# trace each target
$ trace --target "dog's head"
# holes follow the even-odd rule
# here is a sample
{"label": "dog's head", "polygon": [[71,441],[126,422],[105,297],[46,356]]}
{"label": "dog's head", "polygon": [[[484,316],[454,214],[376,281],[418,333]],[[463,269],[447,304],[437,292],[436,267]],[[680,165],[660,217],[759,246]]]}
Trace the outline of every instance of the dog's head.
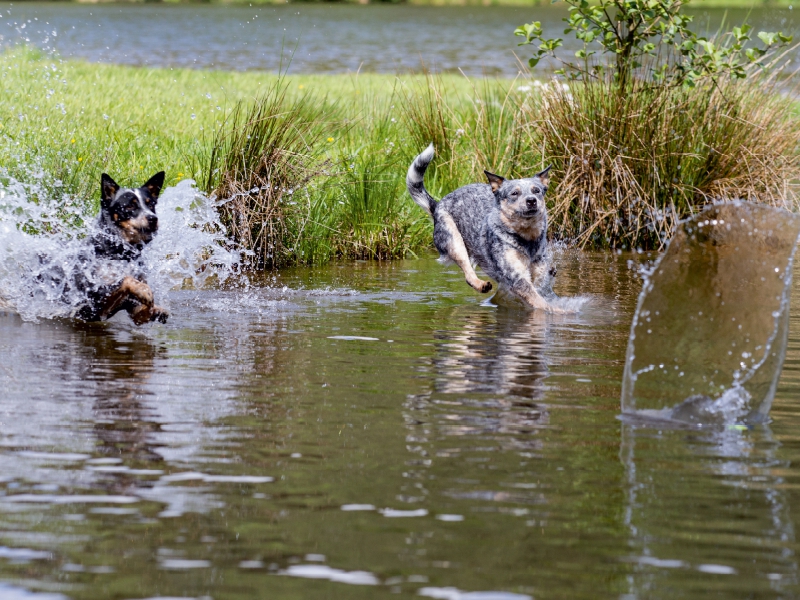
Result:
{"label": "dog's head", "polygon": [[488,181],[497,200],[501,218],[508,227],[526,237],[536,237],[547,228],[547,216],[544,198],[549,184],[550,165],[546,169],[529,178],[507,180],[500,176],[485,171]]}
{"label": "dog's head", "polygon": [[166,174],[162,171],[153,176],[139,188],[121,188],[111,177],[104,173],[101,177],[101,222],[108,228],[116,231],[125,242],[134,246],[139,246],[149,243],[157,231],[158,221],[155,212],[157,202]]}

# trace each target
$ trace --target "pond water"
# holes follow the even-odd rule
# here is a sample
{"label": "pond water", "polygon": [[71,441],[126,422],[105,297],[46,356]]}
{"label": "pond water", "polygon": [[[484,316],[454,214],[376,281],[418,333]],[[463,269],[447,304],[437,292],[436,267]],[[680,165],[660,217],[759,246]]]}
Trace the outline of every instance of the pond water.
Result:
{"label": "pond water", "polygon": [[[432,7],[405,5],[340,6],[325,4],[297,4],[274,6],[84,4],[26,2],[0,4],[0,44],[25,43],[58,51],[63,57],[122,64],[236,70],[279,70],[292,54],[290,73],[335,73],[363,71],[393,73],[420,70],[422,65],[442,71],[514,76],[520,71],[515,51],[525,63],[531,52],[518,46],[512,31],[522,23],[539,20],[550,37],[563,37],[565,11],[562,5],[529,7]],[[694,11],[698,30],[716,31],[721,22],[737,24],[748,21],[757,30],[796,32],[798,20],[791,9],[763,8],[748,10],[703,9]],[[563,52],[571,57],[578,46],[567,38]]]}
{"label": "pond water", "polygon": [[101,325],[55,320],[26,321],[11,312],[0,313],[0,543],[0,592],[25,598],[146,598],[150,597],[273,598],[329,598],[424,597],[449,599],[616,598],[795,597],[800,576],[793,507],[800,505],[800,306],[792,307],[787,361],[768,424],[714,432],[636,428],[618,420],[625,351],[646,255],[558,252],[558,293],[591,298],[579,315],[556,316],[483,306],[456,270],[443,268],[430,258],[382,264],[361,262],[287,271],[240,289],[169,292],[169,324],[136,328],[120,317]]}

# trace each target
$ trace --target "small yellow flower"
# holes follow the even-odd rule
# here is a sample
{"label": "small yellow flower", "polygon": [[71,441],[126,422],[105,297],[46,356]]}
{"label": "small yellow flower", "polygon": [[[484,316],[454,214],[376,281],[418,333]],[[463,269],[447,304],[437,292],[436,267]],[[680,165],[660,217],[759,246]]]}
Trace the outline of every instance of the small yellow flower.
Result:
{"label": "small yellow flower", "polygon": [[75,139],[73,139],[75,138],[71,139],[71,144],[75,144]]}
{"label": "small yellow flower", "polygon": [[178,175],[179,178],[184,176],[185,175],[181,172],[179,172]]}
{"label": "small yellow flower", "polygon": [[83,158],[82,160],[82,157],[79,157],[78,160],[80,162],[82,162]]}
{"label": "small yellow flower", "polygon": [[334,142],[334,138],[332,137],[328,137],[327,140],[329,142]]}
{"label": "small yellow flower", "polygon": [[143,166],[140,165],[139,169],[140,167],[140,170],[143,170]]}
{"label": "small yellow flower", "polygon": [[303,86],[305,85],[302,84],[298,85],[299,90],[300,89],[302,89],[305,87]]}

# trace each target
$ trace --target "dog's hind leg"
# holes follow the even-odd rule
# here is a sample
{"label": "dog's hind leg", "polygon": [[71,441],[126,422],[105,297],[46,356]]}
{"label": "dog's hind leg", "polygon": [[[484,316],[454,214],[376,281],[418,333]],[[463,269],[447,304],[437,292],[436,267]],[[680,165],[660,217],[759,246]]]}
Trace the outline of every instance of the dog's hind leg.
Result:
{"label": "dog's hind leg", "polygon": [[443,211],[436,215],[436,220],[434,234],[435,245],[440,252],[459,266],[464,273],[467,283],[475,290],[482,293],[489,292],[492,288],[491,282],[481,280],[477,275],[473,267],[463,238],[451,216]]}

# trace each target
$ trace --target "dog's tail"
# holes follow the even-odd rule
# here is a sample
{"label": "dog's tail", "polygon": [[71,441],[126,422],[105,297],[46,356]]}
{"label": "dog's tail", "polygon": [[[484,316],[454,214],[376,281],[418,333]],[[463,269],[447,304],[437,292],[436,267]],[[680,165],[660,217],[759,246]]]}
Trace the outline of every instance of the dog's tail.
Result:
{"label": "dog's tail", "polygon": [[423,180],[425,172],[434,155],[434,147],[431,143],[424,151],[415,158],[408,169],[406,181],[408,190],[413,200],[424,209],[432,216],[437,202],[428,192],[425,188]]}

